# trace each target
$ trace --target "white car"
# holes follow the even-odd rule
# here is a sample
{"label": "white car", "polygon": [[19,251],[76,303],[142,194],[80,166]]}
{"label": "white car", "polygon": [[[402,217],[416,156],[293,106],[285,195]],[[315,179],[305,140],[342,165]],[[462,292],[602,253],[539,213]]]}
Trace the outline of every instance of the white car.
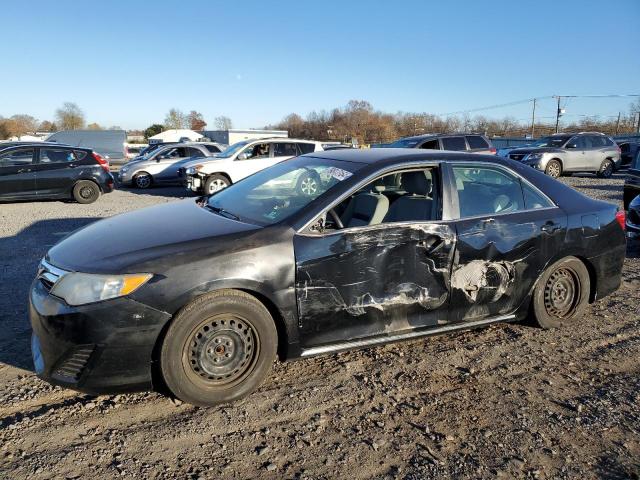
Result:
{"label": "white car", "polygon": [[[212,158],[195,160],[182,166],[179,173],[184,183],[191,191],[212,194],[244,178],[272,165],[299,155],[323,150],[322,144],[316,141],[284,138],[271,138],[242,141],[234,144]],[[302,178],[291,179],[292,186],[309,195],[314,194],[318,187],[320,180],[310,175]]]}

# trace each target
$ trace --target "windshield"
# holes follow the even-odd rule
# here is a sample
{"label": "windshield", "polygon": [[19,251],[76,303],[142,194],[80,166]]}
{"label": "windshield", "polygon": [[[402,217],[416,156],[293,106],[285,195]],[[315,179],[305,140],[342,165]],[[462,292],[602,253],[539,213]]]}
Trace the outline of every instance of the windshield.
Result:
{"label": "windshield", "polygon": [[530,146],[535,147],[555,147],[557,148],[562,147],[571,136],[569,135],[564,135],[562,136],[554,136],[544,137],[531,144]]}
{"label": "windshield", "polygon": [[241,149],[250,143],[250,142],[246,141],[242,141],[231,145],[226,149],[220,153],[216,154],[217,157],[221,157],[226,158],[233,156],[236,153]]}
{"label": "windshield", "polygon": [[419,143],[420,139],[411,138],[407,138],[405,139],[401,139],[391,143],[386,147],[390,148],[411,148],[415,146]]}
{"label": "windshield", "polygon": [[269,225],[281,221],[297,212],[340,182],[350,177],[363,164],[318,158],[300,158],[282,162],[259,172],[210,196],[206,204],[208,208],[221,215],[241,221],[261,225]]}

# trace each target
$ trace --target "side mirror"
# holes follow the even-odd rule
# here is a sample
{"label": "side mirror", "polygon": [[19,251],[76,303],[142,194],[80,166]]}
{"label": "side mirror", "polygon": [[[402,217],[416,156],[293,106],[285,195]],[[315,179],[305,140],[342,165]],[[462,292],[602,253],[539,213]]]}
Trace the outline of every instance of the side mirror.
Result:
{"label": "side mirror", "polygon": [[573,143],[569,143],[571,144],[567,144],[566,147],[568,149],[575,149],[577,148],[577,144]]}
{"label": "side mirror", "polygon": [[245,159],[249,158],[248,154],[245,152],[243,152],[238,155],[237,159],[241,160],[245,160]]}

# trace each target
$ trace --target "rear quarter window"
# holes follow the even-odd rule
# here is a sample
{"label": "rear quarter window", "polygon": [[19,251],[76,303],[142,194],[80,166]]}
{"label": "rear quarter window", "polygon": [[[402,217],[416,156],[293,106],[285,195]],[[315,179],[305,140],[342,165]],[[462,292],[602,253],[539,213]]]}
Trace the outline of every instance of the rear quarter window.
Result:
{"label": "rear quarter window", "polygon": [[486,140],[482,137],[478,135],[472,135],[466,137],[468,144],[470,149],[487,149],[490,147],[489,146]]}
{"label": "rear quarter window", "polygon": [[315,144],[307,143],[297,143],[302,155],[303,154],[310,153],[315,151]]}

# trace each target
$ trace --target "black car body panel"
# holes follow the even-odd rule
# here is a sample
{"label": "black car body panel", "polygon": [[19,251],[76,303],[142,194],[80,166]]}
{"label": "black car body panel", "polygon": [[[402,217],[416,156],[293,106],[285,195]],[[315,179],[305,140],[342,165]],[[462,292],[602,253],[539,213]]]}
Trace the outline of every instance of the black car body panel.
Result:
{"label": "black car body panel", "polygon": [[[155,350],[173,316],[192,299],[217,289],[232,288],[251,293],[269,309],[278,329],[281,357],[286,359],[478,325],[491,320],[520,320],[528,314],[530,297],[540,275],[549,264],[571,254],[584,260],[592,276],[592,301],[618,288],[625,251],[625,235],[616,220],[616,206],[589,198],[525,165],[496,157],[402,149],[377,149],[369,151],[339,150],[312,153],[297,159],[320,158],[359,164],[354,174],[285,220],[263,227],[234,220],[207,209],[205,198],[180,201],[99,221],[69,236],[49,251],[46,261],[62,269],[90,273],[153,273],[153,279],[130,296],[73,308],[42,290],[42,282],[36,278],[31,293],[31,315],[35,336],[44,364],[39,374],[47,380],[89,392],[129,388],[146,388],[151,381]],[[319,214],[382,174],[425,165],[438,170],[442,195],[441,218],[426,222],[391,223],[317,233],[312,228]],[[521,181],[534,185],[555,204],[549,208],[459,219],[460,203],[452,175],[452,165],[490,166],[516,174]],[[88,364],[77,379],[61,380],[52,373],[80,345],[88,344],[102,349],[100,364]],[[136,363],[117,380],[117,374],[100,368],[113,367]],[[133,353],[130,342],[141,342],[144,346]],[[117,360],[111,347],[121,348]]]}
{"label": "black car body panel", "polygon": [[[93,156],[92,150],[62,145],[43,143],[23,143],[0,150],[0,201],[7,201],[37,199],[60,199],[71,198],[73,188],[80,180],[88,180],[97,184],[102,193],[108,193],[114,190],[114,180],[112,175],[101,166]],[[4,156],[14,155],[19,158],[14,161],[3,161]],[[68,161],[68,155],[73,155],[74,160]]]}
{"label": "black car body panel", "polygon": [[635,197],[640,196],[640,150],[638,150],[629,167],[625,181],[623,191],[623,197],[624,209],[628,210],[629,206]]}

